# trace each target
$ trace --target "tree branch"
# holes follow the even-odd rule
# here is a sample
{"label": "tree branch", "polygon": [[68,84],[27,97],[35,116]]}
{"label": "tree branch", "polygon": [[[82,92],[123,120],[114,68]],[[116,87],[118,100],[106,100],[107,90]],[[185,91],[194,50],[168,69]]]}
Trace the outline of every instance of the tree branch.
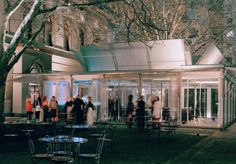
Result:
{"label": "tree branch", "polygon": [[28,14],[27,14],[22,22],[16,31],[8,47],[5,52],[3,61],[4,63],[8,63],[12,57],[14,52],[15,52],[16,48],[23,36],[25,31],[26,31],[28,27],[37,14],[39,10],[42,3],[42,0],[35,0]]}
{"label": "tree branch", "polygon": [[52,8],[40,10],[38,11],[38,15],[51,12],[57,9],[58,6],[57,5],[53,7]]}
{"label": "tree branch", "polygon": [[92,2],[86,3],[74,3],[70,5],[74,7],[79,7],[83,8],[84,7],[93,6],[105,3],[120,2],[125,2],[125,0],[97,0]]}
{"label": "tree branch", "polygon": [[34,40],[41,31],[43,28],[45,24],[46,20],[44,20],[44,21],[41,25],[40,27],[27,42],[21,50],[16,54],[15,55],[15,56],[10,62],[7,67],[7,71],[10,71],[14,65],[14,64],[18,62],[19,59],[28,47],[29,46],[31,45]]}
{"label": "tree branch", "polygon": [[14,8],[15,9],[11,11],[6,17],[5,25],[4,32],[3,43],[5,43],[5,41],[6,35],[5,37],[6,33],[6,32],[8,24],[9,21],[11,16],[15,13],[18,8],[22,5],[25,0],[21,0],[21,2]]}
{"label": "tree branch", "polygon": [[184,0],[180,0],[182,1],[180,2],[179,3],[176,10],[171,23],[169,31],[169,38],[172,38],[174,32],[177,26],[183,15],[182,15],[178,17],[177,17],[179,13],[179,11],[181,8],[182,4]]}

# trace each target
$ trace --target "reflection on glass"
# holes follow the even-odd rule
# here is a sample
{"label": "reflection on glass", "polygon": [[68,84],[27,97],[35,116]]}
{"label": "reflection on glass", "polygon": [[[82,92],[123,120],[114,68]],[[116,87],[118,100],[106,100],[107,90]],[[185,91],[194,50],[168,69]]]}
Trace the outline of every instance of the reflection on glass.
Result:
{"label": "reflection on glass", "polygon": [[70,95],[69,92],[69,82],[65,81],[59,81],[58,84],[58,98],[57,96],[58,104],[60,105],[64,105],[68,96]]}
{"label": "reflection on glass", "polygon": [[218,90],[216,89],[211,89],[211,99],[212,99],[211,103],[211,107],[212,115],[213,117],[217,117],[218,109]]}
{"label": "reflection on glass", "polygon": [[129,95],[133,95],[133,98],[134,104],[138,97],[138,85],[137,80],[107,80],[106,84],[107,88],[106,87],[107,94],[105,95],[107,95],[106,99],[108,111],[108,117],[112,118],[115,121],[124,119],[126,107],[128,102],[128,97]]}
{"label": "reflection on glass", "polygon": [[188,115],[187,117],[182,116],[182,121],[184,117],[185,121],[191,120],[192,116],[196,116],[202,118],[210,118],[214,119],[217,118],[218,109],[217,105],[218,99],[218,91],[217,89],[218,85],[217,80],[188,80],[190,81],[184,80],[182,84],[183,90],[183,99],[184,99],[183,103],[184,107],[182,107],[183,111],[185,110]]}
{"label": "reflection on glass", "polygon": [[48,99],[49,100],[50,100],[52,96],[56,96],[56,83],[53,81],[45,81],[44,84],[44,94]]}
{"label": "reflection on glass", "polygon": [[145,90],[145,93],[143,93],[144,99],[146,101],[147,107],[148,108],[152,109],[153,107],[153,103],[156,99],[157,95],[158,96],[160,100],[163,107],[168,107],[168,97],[169,83],[168,81],[148,79],[144,79],[142,82],[142,90]]}

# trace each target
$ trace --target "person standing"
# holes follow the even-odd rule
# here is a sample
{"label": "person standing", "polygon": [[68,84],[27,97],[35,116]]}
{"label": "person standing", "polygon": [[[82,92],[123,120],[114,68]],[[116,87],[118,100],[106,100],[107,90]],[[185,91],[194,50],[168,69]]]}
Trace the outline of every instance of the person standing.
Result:
{"label": "person standing", "polygon": [[144,129],[145,121],[145,103],[143,99],[143,96],[140,96],[140,100],[138,102],[137,114],[138,124],[138,128],[142,130]]}
{"label": "person standing", "polygon": [[118,120],[120,113],[119,115],[120,111],[120,99],[118,94],[115,95],[114,105],[113,120],[116,121]]}
{"label": "person standing", "polygon": [[26,98],[25,102],[25,106],[27,119],[27,123],[30,123],[32,119],[32,112],[33,114],[32,109],[31,97],[29,94]]}
{"label": "person standing", "polygon": [[48,109],[49,111],[47,97],[45,96],[43,97],[42,106],[44,115],[43,116],[43,122],[46,123],[48,118],[51,118],[49,117],[49,113]]}
{"label": "person standing", "polygon": [[81,100],[79,93],[76,97],[76,99],[74,101],[73,106],[74,104],[73,109],[73,113],[75,114],[76,118],[76,124],[82,125],[83,123],[84,125],[84,103],[82,99]]}
{"label": "person standing", "polygon": [[87,112],[87,125],[91,125],[89,126],[93,125],[94,120],[93,119],[93,114],[94,106],[92,102],[92,97],[90,96],[88,97]]}
{"label": "person standing", "polygon": [[131,128],[132,127],[133,117],[134,106],[133,101],[133,95],[129,95],[128,98],[127,111],[126,112],[127,118],[128,128]]}
{"label": "person standing", "polygon": [[58,103],[55,97],[56,96],[52,96],[52,97],[49,103],[49,111],[51,111],[51,119],[52,123],[54,123],[58,121]]}
{"label": "person standing", "polygon": [[71,113],[73,106],[73,101],[72,97],[69,96],[66,101],[64,108],[66,113],[66,120],[72,120],[72,116]]}
{"label": "person standing", "polygon": [[156,120],[161,120],[161,108],[162,110],[160,99],[159,101],[159,96],[157,96],[156,99],[155,103],[154,101],[153,112],[153,119]]}
{"label": "person standing", "polygon": [[36,123],[40,122],[41,121],[41,117],[40,116],[42,115],[41,111],[42,101],[41,103],[41,99],[39,96],[35,102],[35,113]]}
{"label": "person standing", "polygon": [[108,99],[108,114],[109,118],[113,118],[114,110],[114,100],[111,95],[110,95]]}

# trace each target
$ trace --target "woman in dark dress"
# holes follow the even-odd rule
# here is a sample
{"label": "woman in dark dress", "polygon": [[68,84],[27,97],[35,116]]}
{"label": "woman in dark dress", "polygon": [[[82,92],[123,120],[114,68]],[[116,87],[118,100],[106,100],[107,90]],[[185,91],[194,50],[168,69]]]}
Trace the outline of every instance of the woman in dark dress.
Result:
{"label": "woman in dark dress", "polygon": [[133,117],[134,106],[133,101],[133,95],[129,95],[128,98],[127,111],[126,112],[127,118],[128,128],[131,128],[132,127]]}

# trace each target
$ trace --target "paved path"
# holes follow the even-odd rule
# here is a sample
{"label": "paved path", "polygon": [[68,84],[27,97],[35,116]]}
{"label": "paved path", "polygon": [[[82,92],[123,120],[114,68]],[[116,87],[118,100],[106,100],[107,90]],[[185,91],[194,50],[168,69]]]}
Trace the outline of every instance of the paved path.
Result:
{"label": "paved path", "polygon": [[166,162],[168,164],[178,164],[176,163],[183,164],[219,164],[236,164],[236,122],[229,127],[223,131],[218,130],[214,133],[208,137],[204,139],[184,152],[180,155]]}

